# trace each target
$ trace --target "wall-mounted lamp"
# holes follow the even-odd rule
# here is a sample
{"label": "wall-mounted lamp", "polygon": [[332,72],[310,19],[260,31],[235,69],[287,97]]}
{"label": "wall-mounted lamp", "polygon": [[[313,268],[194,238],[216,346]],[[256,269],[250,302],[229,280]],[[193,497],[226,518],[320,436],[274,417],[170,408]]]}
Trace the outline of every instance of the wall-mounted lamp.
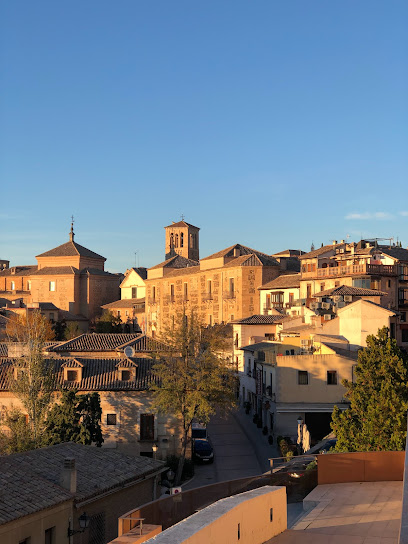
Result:
{"label": "wall-mounted lamp", "polygon": [[69,525],[68,529],[68,537],[70,537],[78,533],[83,533],[89,526],[90,521],[90,517],[84,512],[85,513],[82,513],[78,520],[79,522],[80,529],[76,530],[71,529]]}

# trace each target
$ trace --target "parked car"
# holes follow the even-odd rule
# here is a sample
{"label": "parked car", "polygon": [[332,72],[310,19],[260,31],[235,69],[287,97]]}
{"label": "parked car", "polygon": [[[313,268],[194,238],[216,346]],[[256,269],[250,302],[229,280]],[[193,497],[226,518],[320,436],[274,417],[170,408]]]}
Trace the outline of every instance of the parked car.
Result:
{"label": "parked car", "polygon": [[208,439],[207,430],[206,425],[205,425],[201,423],[193,422],[192,424],[191,433],[192,439]]}
{"label": "parked car", "polygon": [[193,459],[198,462],[203,462],[213,463],[214,459],[214,455],[213,448],[209,440],[205,439],[198,438],[193,441]]}

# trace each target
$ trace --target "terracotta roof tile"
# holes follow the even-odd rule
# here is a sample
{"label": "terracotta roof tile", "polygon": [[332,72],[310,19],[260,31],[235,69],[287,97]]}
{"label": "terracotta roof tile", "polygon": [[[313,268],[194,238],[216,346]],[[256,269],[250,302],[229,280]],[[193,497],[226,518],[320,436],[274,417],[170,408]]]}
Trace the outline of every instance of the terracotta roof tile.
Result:
{"label": "terracotta roof tile", "polygon": [[74,241],[69,241],[65,243],[41,254],[36,256],[36,258],[41,257],[52,257],[75,256],[80,256],[97,259],[103,260],[107,260],[102,256],[82,246]]}
{"label": "terracotta roof tile", "polygon": [[157,352],[168,351],[171,349],[165,343],[158,341],[158,340],[147,335],[142,335],[137,338],[129,341],[117,347],[117,351],[123,351],[127,346],[133,347],[136,353],[152,353]]}
{"label": "terracotta roof tile", "polygon": [[145,303],[145,299],[144,297],[142,298],[138,298],[122,299],[106,304],[102,306],[103,309],[126,308],[132,308],[136,305],[144,305]]}
{"label": "terracotta roof tile", "polygon": [[183,268],[183,269],[188,267],[197,266],[198,262],[184,257],[180,255],[176,255],[148,269],[153,270],[159,268]]}
{"label": "terracotta roof tile", "polygon": [[178,227],[190,227],[200,230],[197,226],[196,228],[195,226],[184,221],[178,221],[180,222],[172,223],[172,224],[165,227],[163,228]]}
{"label": "terracotta roof tile", "polygon": [[300,287],[300,283],[301,273],[296,273],[294,274],[283,274],[279,276],[273,280],[265,284],[258,288],[260,290],[268,289],[289,288],[296,288]]}
{"label": "terracotta roof tile", "polygon": [[313,295],[314,297],[319,298],[324,297],[344,295],[359,296],[384,296],[388,294],[382,291],[369,289],[365,288],[360,288],[342,285],[341,286],[318,292]]}
{"label": "terracotta roof tile", "polygon": [[[31,274],[35,271],[37,270],[37,265],[24,265],[20,266],[12,267],[10,268],[1,270],[0,273],[0,277],[7,276],[27,276]],[[13,272],[14,269],[14,274]]]}
{"label": "terracotta roof tile", "polygon": [[274,257],[240,244],[236,244],[225,249],[211,255],[202,260],[219,258],[220,257],[234,257],[234,250],[240,250],[240,256],[253,254],[257,256],[261,260],[262,264],[269,266],[278,266],[279,264],[277,260]]}
{"label": "terracotta roof tile", "polygon": [[79,274],[79,270],[76,268],[72,266],[55,266],[51,267],[45,267],[38,270],[32,273],[31,275],[74,275]]}
{"label": "terracotta roof tile", "polygon": [[9,456],[2,460],[0,468],[0,481],[2,489],[7,489],[7,494],[3,496],[0,505],[0,519],[3,523],[73,498],[73,495],[59,485],[64,462],[66,458],[74,459],[77,472],[77,490],[74,497],[78,501],[89,499],[116,488],[120,489],[128,483],[140,479],[156,472],[164,467],[164,462],[140,456],[129,456],[112,450],[68,442]]}
{"label": "terracotta roof tile", "polygon": [[51,351],[60,352],[79,352],[102,351],[109,351],[114,350],[125,343],[135,339],[140,335],[137,333],[116,333],[118,334],[110,333],[86,333],[54,347]]}
{"label": "terracotta roof tile", "polygon": [[290,316],[284,315],[252,315],[252,316],[238,320],[237,320],[232,323],[237,324],[248,324],[252,325],[265,324],[269,324],[280,323],[287,319]]}
{"label": "terracotta roof tile", "polygon": [[337,248],[344,247],[346,243],[337,243],[339,244],[334,244],[326,245],[315,250],[304,254],[299,256],[299,259],[308,259],[316,257],[329,251],[333,249],[335,250]]}

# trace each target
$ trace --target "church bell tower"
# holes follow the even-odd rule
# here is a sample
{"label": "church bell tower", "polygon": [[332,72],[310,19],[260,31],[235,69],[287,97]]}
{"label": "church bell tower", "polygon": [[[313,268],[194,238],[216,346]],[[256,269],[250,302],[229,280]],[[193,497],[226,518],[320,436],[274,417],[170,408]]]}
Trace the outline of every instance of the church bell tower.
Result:
{"label": "church bell tower", "polygon": [[166,235],[165,246],[165,258],[166,260],[176,255],[179,255],[194,261],[199,261],[199,228],[198,228],[182,220],[176,223],[173,223],[165,228]]}

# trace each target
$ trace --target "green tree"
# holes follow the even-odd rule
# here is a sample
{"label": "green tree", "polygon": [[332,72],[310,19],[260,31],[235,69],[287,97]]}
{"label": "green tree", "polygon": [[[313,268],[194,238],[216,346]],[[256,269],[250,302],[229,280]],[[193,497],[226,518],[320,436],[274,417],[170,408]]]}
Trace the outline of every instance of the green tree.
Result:
{"label": "green tree", "polygon": [[10,339],[20,343],[24,355],[16,360],[8,376],[10,389],[20,401],[23,406],[28,417],[27,428],[34,448],[41,447],[43,443],[44,424],[49,408],[53,401],[53,395],[55,387],[55,382],[53,365],[45,360],[43,356],[44,343],[54,335],[49,322],[39,311],[33,311],[22,317],[15,318],[7,326],[7,333]]}
{"label": "green tree", "polygon": [[116,316],[108,310],[105,310],[100,318],[97,319],[95,325],[95,329],[97,333],[122,333],[122,325],[120,316]]}
{"label": "green tree", "polygon": [[7,429],[0,431],[0,454],[8,454],[27,451],[35,448],[31,435],[30,429],[28,425],[27,419],[21,411],[15,407],[13,407],[6,411],[2,423]]}
{"label": "green tree", "polygon": [[367,347],[361,350],[358,355],[358,362],[355,369],[355,381],[343,380],[343,384],[347,391],[345,396],[350,402],[350,408],[344,411],[340,410],[336,407],[333,412],[331,426],[337,437],[337,441],[335,451],[340,452],[350,451],[395,450],[404,450],[407,428],[408,390],[408,366],[407,361],[398,347],[395,340],[390,338],[388,329],[384,327],[378,331],[377,336],[371,335],[367,337]]}
{"label": "green tree", "polygon": [[95,444],[100,447],[103,442],[101,427],[100,425],[102,412],[100,402],[100,398],[98,393],[78,395],[75,390],[63,390],[60,402],[54,405],[47,416],[45,435],[47,444],[51,445],[71,441],[87,445]]}
{"label": "green tree", "polygon": [[152,369],[157,378],[157,384],[152,386],[154,397],[154,406],[160,414],[179,416],[182,427],[182,449],[175,479],[176,485],[180,482],[187,449],[190,439],[191,426],[194,419],[207,423],[210,417],[218,410],[225,412],[233,408],[236,402],[236,376],[225,355],[230,348],[231,338],[226,336],[224,326],[205,327],[194,311],[188,315],[184,314],[177,317],[174,324],[165,330],[162,339],[169,347],[169,352],[159,355],[159,360]]}
{"label": "green tree", "polygon": [[66,327],[64,331],[64,339],[66,340],[70,340],[77,337],[77,336],[81,335],[81,331],[78,322],[74,321],[70,321],[66,326]]}

